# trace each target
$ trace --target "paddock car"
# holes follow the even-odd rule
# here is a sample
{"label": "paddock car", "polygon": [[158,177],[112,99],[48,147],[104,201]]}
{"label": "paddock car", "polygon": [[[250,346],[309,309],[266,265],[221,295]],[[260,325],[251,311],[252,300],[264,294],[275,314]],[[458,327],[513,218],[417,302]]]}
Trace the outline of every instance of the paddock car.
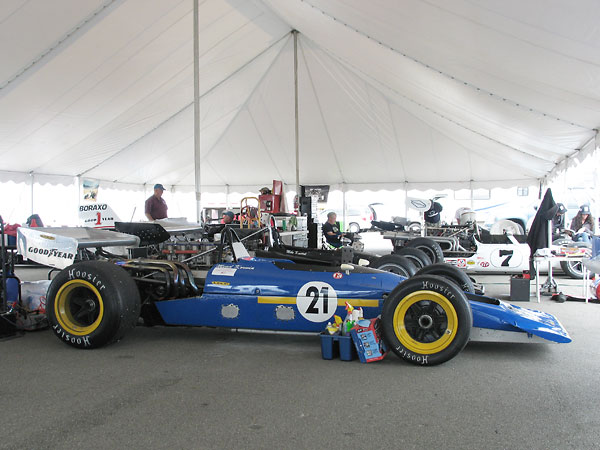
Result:
{"label": "paddock car", "polygon": [[[64,268],[54,278],[48,291],[46,308],[51,329],[60,340],[74,347],[85,349],[97,348],[119,340],[136,325],[141,316],[147,325],[177,325],[308,332],[322,332],[335,315],[345,316],[345,303],[362,308],[366,319],[381,316],[383,339],[394,353],[410,363],[422,365],[440,364],[456,356],[470,340],[513,342],[570,342],[569,334],[552,314],[520,308],[496,299],[463,292],[452,280],[436,275],[421,275],[409,278],[358,265],[344,264],[339,266],[303,264],[284,259],[251,257],[240,242],[231,242],[233,261],[216,263],[207,272],[193,271],[184,263],[148,258],[81,261]],[[118,240],[107,235],[112,245]]]}

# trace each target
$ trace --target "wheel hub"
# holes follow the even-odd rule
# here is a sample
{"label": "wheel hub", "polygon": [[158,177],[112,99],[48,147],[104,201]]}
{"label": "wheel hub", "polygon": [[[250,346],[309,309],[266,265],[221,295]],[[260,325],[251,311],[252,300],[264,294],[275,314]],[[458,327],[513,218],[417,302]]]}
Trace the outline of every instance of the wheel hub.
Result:
{"label": "wheel hub", "polygon": [[95,311],[96,307],[96,304],[94,300],[90,298],[89,298],[85,300],[85,305],[87,308],[89,312],[91,312]]}
{"label": "wheel hub", "polygon": [[434,322],[432,317],[426,314],[419,317],[418,322],[419,326],[424,329],[428,329],[431,328]]}

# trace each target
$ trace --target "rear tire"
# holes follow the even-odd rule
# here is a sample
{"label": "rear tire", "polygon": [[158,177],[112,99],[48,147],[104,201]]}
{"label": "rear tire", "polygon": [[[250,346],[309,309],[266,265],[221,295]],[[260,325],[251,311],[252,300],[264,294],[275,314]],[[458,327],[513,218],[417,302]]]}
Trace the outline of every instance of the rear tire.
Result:
{"label": "rear tire", "polygon": [[373,268],[398,274],[406,278],[410,278],[417,272],[417,268],[413,262],[408,258],[400,255],[390,254],[377,259],[371,264],[368,266]]}
{"label": "rear tire", "polygon": [[444,255],[442,249],[438,243],[431,239],[422,237],[420,238],[412,239],[406,243],[406,247],[412,247],[417,248],[424,251],[430,258],[433,264],[438,263],[444,263]]}
{"label": "rear tire", "polygon": [[459,269],[449,264],[443,263],[438,263],[427,266],[419,270],[414,276],[427,275],[437,275],[452,281],[464,291],[470,293],[475,293],[475,287],[473,282],[467,274]]}
{"label": "rear tire", "polygon": [[471,307],[463,291],[453,283],[441,277],[429,275],[414,277],[398,285],[385,301],[381,316],[382,332],[384,340],[391,350],[407,362],[418,365],[436,365],[447,361],[457,355],[468,342],[473,321]]}
{"label": "rear tire", "polygon": [[405,246],[395,251],[394,254],[404,256],[410,259],[415,265],[419,269],[432,264],[431,260],[427,254],[423,251],[419,249],[412,247],[407,247]]}
{"label": "rear tire", "polygon": [[583,279],[583,270],[582,261],[560,261],[561,268],[565,274],[574,279]]}
{"label": "rear tire", "polygon": [[50,326],[56,336],[73,347],[85,349],[95,348],[112,343],[122,338],[126,332],[135,326],[139,316],[141,303],[138,289],[135,282],[123,268],[106,261],[85,261],[70,266],[60,272],[51,283],[48,292],[47,314]]}

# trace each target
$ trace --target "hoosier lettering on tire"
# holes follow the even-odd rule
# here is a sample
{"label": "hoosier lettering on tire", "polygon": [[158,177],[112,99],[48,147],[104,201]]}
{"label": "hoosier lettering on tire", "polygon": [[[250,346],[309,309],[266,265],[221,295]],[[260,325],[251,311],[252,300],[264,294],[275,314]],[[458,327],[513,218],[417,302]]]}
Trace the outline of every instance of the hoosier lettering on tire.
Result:
{"label": "hoosier lettering on tire", "polygon": [[47,314],[50,326],[57,337],[69,345],[79,348],[94,348],[109,344],[120,339],[127,331],[135,326],[140,310],[140,296],[135,282],[124,269],[112,263],[104,261],[87,261],[74,264],[62,270],[53,280],[48,291]]}
{"label": "hoosier lettering on tire", "polygon": [[400,284],[390,294],[384,304],[381,316],[383,338],[393,352],[406,361],[418,365],[436,365],[447,361],[457,355],[468,342],[473,321],[471,307],[463,291],[452,282],[440,276],[424,275],[411,278]]}

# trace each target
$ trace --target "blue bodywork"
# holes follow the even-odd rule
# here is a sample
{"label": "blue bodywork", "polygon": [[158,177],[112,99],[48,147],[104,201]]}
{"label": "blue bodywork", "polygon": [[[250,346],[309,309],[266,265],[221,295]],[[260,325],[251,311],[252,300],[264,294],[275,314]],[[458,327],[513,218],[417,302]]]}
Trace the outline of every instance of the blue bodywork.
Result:
{"label": "blue bodywork", "polygon": [[[334,314],[345,318],[345,301],[355,307],[362,307],[365,319],[377,317],[381,312],[385,297],[406,278],[395,274],[357,266],[351,271],[341,271],[335,267],[305,266],[290,261],[259,258],[250,258],[233,263],[223,263],[213,266],[208,273],[201,296],[155,302],[157,308],[166,324],[196,326],[311,332],[323,331],[327,323],[333,321]],[[556,342],[570,342],[568,334],[554,316],[546,313],[524,309],[494,299],[468,294],[473,314],[473,326],[507,331],[526,332]]]}

